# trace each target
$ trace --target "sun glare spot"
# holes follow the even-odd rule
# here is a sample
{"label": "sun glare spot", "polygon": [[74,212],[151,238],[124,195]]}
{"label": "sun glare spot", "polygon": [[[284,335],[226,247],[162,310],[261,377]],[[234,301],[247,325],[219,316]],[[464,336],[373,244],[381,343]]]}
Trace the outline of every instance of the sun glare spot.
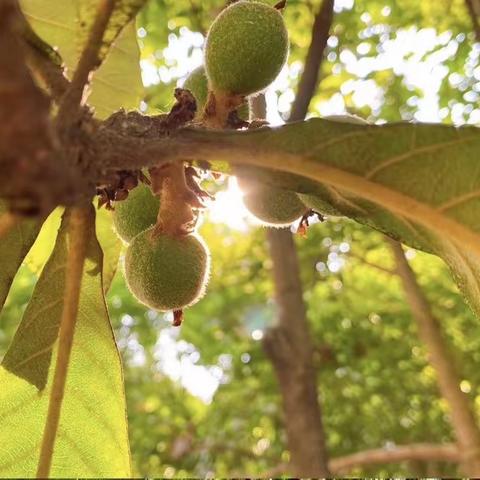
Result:
{"label": "sun glare spot", "polygon": [[208,220],[215,223],[224,223],[231,229],[243,231],[248,231],[249,225],[247,218],[249,214],[243,203],[243,195],[235,178],[231,176],[228,180],[228,185],[227,189],[216,194],[216,199],[210,203],[207,212]]}

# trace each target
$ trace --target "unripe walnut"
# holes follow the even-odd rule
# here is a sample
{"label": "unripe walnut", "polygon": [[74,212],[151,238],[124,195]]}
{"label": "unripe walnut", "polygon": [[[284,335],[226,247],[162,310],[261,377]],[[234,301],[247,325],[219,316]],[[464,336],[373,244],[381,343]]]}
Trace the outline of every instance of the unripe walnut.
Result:
{"label": "unripe walnut", "polygon": [[[341,213],[325,201],[320,197],[315,195],[307,194],[303,194],[299,193],[298,195],[300,199],[306,206],[319,213],[335,216],[341,216]],[[350,123],[352,124],[365,125],[369,123],[360,117],[348,114],[343,114],[341,115],[332,115],[324,117],[324,119],[342,123]]]}
{"label": "unripe walnut", "polygon": [[[208,82],[204,67],[200,66],[191,72],[184,82],[183,88],[190,90],[194,97],[197,103],[197,115],[201,115],[208,97]],[[243,120],[249,120],[249,112],[250,108],[248,103],[245,103],[238,108],[238,116]]]}
{"label": "unripe walnut", "polygon": [[114,207],[113,217],[115,228],[121,239],[128,243],[138,234],[155,224],[159,210],[160,201],[152,192],[149,186],[141,183],[130,191],[127,198],[121,201],[115,202]]}
{"label": "unripe walnut", "polygon": [[276,78],[286,61],[288,54],[288,33],[281,13],[276,9],[268,5],[254,1],[240,1],[233,4],[222,11],[212,24],[207,36],[205,50],[205,63],[210,89],[217,93],[236,95],[249,95],[264,89]]}
{"label": "unripe walnut", "polygon": [[243,201],[249,212],[264,224],[268,226],[285,227],[289,225],[306,213],[307,209],[295,192],[268,186],[240,178],[239,184],[244,193]]}
{"label": "unripe walnut", "polygon": [[199,235],[193,234],[177,237],[159,233],[153,227],[136,236],[127,249],[125,260],[125,276],[128,287],[133,294],[140,302],[153,309],[160,311],[180,310],[195,303],[203,296],[208,279],[210,266],[210,257],[208,248]]}

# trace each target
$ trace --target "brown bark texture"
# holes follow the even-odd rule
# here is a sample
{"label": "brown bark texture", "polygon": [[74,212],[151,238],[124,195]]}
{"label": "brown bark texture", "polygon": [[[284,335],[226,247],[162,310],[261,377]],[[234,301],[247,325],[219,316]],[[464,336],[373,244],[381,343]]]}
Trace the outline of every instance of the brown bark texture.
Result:
{"label": "brown bark texture", "polygon": [[[313,362],[313,349],[310,337],[296,248],[291,232],[287,229],[269,229],[267,235],[273,267],[276,301],[278,312],[278,324],[267,332],[264,341],[264,347],[274,367],[281,391],[288,447],[291,455],[291,468],[294,475],[301,477],[307,476],[324,477],[329,476],[328,459],[316,378],[316,373]],[[321,65],[333,18],[333,0],[325,0],[314,20],[310,44],[298,90],[290,116],[291,121],[302,120],[305,116],[317,86]]]}

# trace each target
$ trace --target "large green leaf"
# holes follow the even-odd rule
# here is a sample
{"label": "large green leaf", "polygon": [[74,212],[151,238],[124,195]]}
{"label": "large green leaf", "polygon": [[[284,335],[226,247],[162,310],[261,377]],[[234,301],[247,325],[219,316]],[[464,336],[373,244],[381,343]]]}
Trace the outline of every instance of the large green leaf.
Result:
{"label": "large green leaf", "polygon": [[[42,222],[37,220],[24,220],[19,222],[4,236],[0,240],[0,250],[5,253],[0,256],[0,308],[2,307],[7,296],[16,273],[21,264],[34,242],[40,230]],[[6,208],[4,204],[0,202],[0,216],[6,212]]]}
{"label": "large green leaf", "polygon": [[[132,19],[145,0],[125,0],[118,1],[108,27],[105,33],[102,57],[109,53],[106,59],[94,75],[89,104],[94,107],[99,118],[104,118],[120,108],[137,109],[143,94],[139,63],[139,53],[134,22]],[[36,33],[45,41],[58,49],[66,65],[68,75],[71,76],[85,43],[98,4],[98,0],[67,0],[60,2],[49,0],[21,0],[21,6]],[[123,28],[128,23],[127,27]]]}
{"label": "large green leaf", "polygon": [[334,210],[378,229],[401,241],[440,256],[448,263],[457,282],[480,317],[480,129],[471,126],[459,128],[438,124],[415,124],[359,125],[321,119],[313,119],[276,128],[264,128],[247,132],[212,132],[197,130],[182,131],[178,138],[179,150],[175,152],[180,158],[200,158],[213,162],[229,161],[267,182],[300,192],[314,194]]}
{"label": "large green leaf", "polygon": [[[92,234],[82,280],[78,318],[53,460],[51,475],[58,477],[84,476],[121,477],[130,476],[130,464],[123,383],[120,360],[109,321],[103,293],[102,276],[103,255],[96,237]],[[50,358],[55,354],[59,323],[62,308],[68,237],[64,220],[53,253],[44,268],[19,328],[0,368],[0,417],[2,421],[0,432],[0,443],[2,450],[0,457],[0,476],[15,477],[32,477],[35,473],[46,414],[55,362],[49,367]]]}

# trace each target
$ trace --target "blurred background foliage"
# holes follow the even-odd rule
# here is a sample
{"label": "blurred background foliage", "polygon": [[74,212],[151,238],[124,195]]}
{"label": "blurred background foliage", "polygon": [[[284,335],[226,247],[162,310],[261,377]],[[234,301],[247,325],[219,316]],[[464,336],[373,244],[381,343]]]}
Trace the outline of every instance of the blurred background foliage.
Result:
{"label": "blurred background foliage", "polygon": [[[134,469],[137,476],[220,476],[260,475],[288,459],[279,394],[272,368],[261,346],[262,335],[275,318],[271,269],[264,233],[232,202],[233,211],[218,215],[208,211],[200,229],[212,252],[213,269],[207,297],[188,311],[183,328],[171,328],[171,318],[142,308],[129,294],[119,268],[108,295],[109,307],[123,359]],[[330,218],[311,227],[306,238],[296,238],[302,270],[304,293],[312,335],[329,455],[333,457],[396,443],[452,441],[445,401],[439,396],[434,372],[428,364],[398,278],[394,275],[390,250],[380,234],[345,219]],[[320,86],[311,104],[311,116],[350,112],[376,122],[407,120],[479,123],[478,101],[480,72],[479,61],[480,44],[476,43],[464,0],[336,0],[333,30],[323,64]],[[151,0],[137,20],[143,79],[148,91],[140,110],[152,112],[165,111],[173,104],[172,90],[202,61],[201,49],[208,26],[225,4],[219,0]],[[451,344],[463,378],[461,386],[480,412],[480,326],[464,303],[441,260],[409,249],[407,254]],[[291,38],[290,62],[266,94],[272,124],[287,118],[309,43],[312,21],[320,1],[289,0],[285,15]],[[19,272],[0,319],[0,356],[4,353],[29,298],[48,246],[38,247]],[[365,468],[351,473],[357,475],[447,475],[456,473],[454,465],[402,465]],[[226,189],[226,179],[210,184],[212,191]]]}

